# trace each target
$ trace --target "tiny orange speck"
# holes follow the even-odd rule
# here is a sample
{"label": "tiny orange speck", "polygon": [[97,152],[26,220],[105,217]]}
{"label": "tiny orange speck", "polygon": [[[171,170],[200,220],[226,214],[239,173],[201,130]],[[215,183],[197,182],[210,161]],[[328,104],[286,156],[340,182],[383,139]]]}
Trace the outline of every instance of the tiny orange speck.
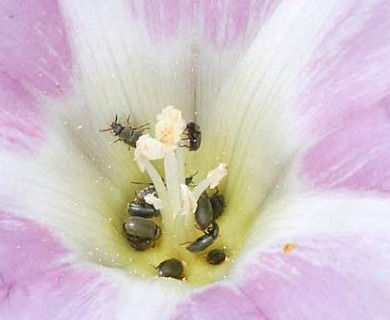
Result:
{"label": "tiny orange speck", "polygon": [[288,254],[292,252],[296,247],[296,245],[291,243],[289,243],[285,245],[283,249],[283,252],[286,254]]}

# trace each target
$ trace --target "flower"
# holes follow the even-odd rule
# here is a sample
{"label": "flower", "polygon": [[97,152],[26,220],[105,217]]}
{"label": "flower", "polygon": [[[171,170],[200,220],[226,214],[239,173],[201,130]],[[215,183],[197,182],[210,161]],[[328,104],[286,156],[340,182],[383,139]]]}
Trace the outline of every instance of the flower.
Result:
{"label": "flower", "polygon": [[[6,319],[116,319],[183,319],[243,319],[347,319],[388,318],[390,313],[387,302],[390,295],[388,245],[389,174],[388,155],[389,38],[390,6],[386,0],[356,1],[263,1],[257,0],[195,1],[60,1],[15,1],[3,2],[1,25],[0,128],[1,168],[0,207],[0,232],[2,260],[0,267],[0,315]],[[131,181],[144,181],[125,145],[109,144],[110,136],[99,132],[115,115],[141,125],[150,121],[168,104],[180,106],[184,119],[196,118],[202,129],[202,147],[188,163],[189,169],[203,173],[223,162],[230,166],[223,192],[229,202],[220,226],[225,246],[238,249],[229,253],[235,260],[219,282],[197,289],[180,281],[138,276],[143,273],[153,255],[142,255],[133,260],[129,247],[118,230],[122,217],[111,212],[120,212],[132,191]],[[210,282],[221,269],[213,268],[199,275],[199,281]]]}

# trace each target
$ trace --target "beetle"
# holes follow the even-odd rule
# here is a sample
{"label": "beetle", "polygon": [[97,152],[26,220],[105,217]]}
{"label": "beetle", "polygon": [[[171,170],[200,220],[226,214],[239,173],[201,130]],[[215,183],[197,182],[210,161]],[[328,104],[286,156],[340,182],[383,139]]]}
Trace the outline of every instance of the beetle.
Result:
{"label": "beetle", "polygon": [[154,241],[150,239],[141,238],[133,236],[127,235],[127,239],[131,246],[132,247],[136,250],[139,251],[144,251],[148,249],[153,246],[154,246],[155,241]]}
{"label": "beetle", "polygon": [[154,185],[149,185],[138,192],[136,196],[137,202],[142,204],[146,203],[145,200],[145,196],[151,194],[157,197],[156,187],[155,189]]}
{"label": "beetle", "polygon": [[136,197],[128,206],[128,213],[132,216],[136,216],[146,218],[152,218],[160,215],[160,211],[156,209],[155,209],[153,205],[149,204],[145,201],[145,197],[149,194],[151,194],[157,197],[157,193],[155,187],[152,185],[146,187],[137,193]]}
{"label": "beetle", "polygon": [[198,238],[187,246],[186,249],[191,252],[200,252],[204,250],[211,245],[215,241],[219,234],[219,227],[217,223],[213,221],[207,230],[204,232],[205,234]]}
{"label": "beetle", "polygon": [[205,230],[210,224],[214,219],[213,218],[213,212],[211,202],[209,197],[206,192],[203,192],[200,196],[197,202],[197,207],[195,213],[195,219],[197,227],[201,230]]}
{"label": "beetle", "polygon": [[127,235],[144,239],[148,239],[154,242],[160,238],[161,234],[161,229],[156,223],[151,220],[141,217],[131,217],[126,219],[123,225],[123,228]]}
{"label": "beetle", "polygon": [[158,275],[161,277],[168,277],[177,279],[181,280],[183,277],[184,267],[182,262],[177,259],[173,258],[171,258],[160,263],[157,267],[158,271]]}
{"label": "beetle", "polygon": [[[118,117],[116,114],[114,120],[111,124],[109,128],[98,130],[101,132],[112,131],[113,135],[118,137],[119,138],[113,142],[122,141],[131,147],[135,148],[137,140],[139,139],[142,134],[143,130],[148,129],[149,124],[145,124],[138,127],[124,126],[116,121],[118,121]],[[127,121],[129,124],[129,119],[128,117]]]}
{"label": "beetle", "polygon": [[212,208],[213,220],[215,220],[220,217],[222,213],[225,206],[225,202],[224,197],[217,192],[212,196],[210,198],[211,206]]}
{"label": "beetle", "polygon": [[154,208],[154,206],[149,204],[140,204],[133,201],[128,206],[128,213],[133,217],[151,218],[156,217],[160,215],[160,211]]}
{"label": "beetle", "polygon": [[185,132],[186,132],[188,138],[186,140],[190,141],[189,142],[189,146],[188,147],[190,151],[195,151],[199,149],[201,145],[202,138],[202,134],[200,128],[200,126],[194,122],[188,122],[186,126]]}
{"label": "beetle", "polygon": [[214,250],[209,251],[207,255],[206,259],[209,264],[216,265],[220,264],[225,261],[226,257],[224,250],[220,249],[212,249]]}

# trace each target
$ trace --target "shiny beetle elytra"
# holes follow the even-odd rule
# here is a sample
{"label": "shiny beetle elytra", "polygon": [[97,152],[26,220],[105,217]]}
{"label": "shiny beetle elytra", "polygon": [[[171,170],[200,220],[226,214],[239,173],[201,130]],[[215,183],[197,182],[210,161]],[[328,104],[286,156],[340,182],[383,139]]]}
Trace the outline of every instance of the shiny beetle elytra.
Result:
{"label": "shiny beetle elytra", "polygon": [[128,208],[128,212],[131,216],[136,217],[151,218],[159,216],[160,214],[159,210],[156,210],[152,205],[146,204],[142,205],[133,201],[129,204]]}
{"label": "shiny beetle elytra", "polygon": [[204,230],[209,227],[210,224],[213,220],[213,212],[211,202],[209,197],[206,192],[203,192],[200,196],[197,202],[197,207],[195,213],[195,219],[197,227],[201,230]]}
{"label": "shiny beetle elytra", "polygon": [[[130,146],[131,147],[135,148],[136,147],[136,143],[139,138],[142,134],[143,130],[147,129],[149,124],[145,124],[138,127],[124,126],[121,124],[117,122],[118,118],[116,114],[114,121],[111,123],[110,127],[105,129],[99,130],[100,132],[111,131],[115,137],[116,135],[118,139],[113,142],[121,141]],[[129,122],[129,117],[127,120],[128,124]]]}
{"label": "shiny beetle elytra", "polygon": [[209,264],[216,265],[220,264],[225,261],[226,257],[224,250],[218,249],[214,249],[210,251],[209,251],[207,255],[206,259]]}
{"label": "shiny beetle elytra", "polygon": [[129,204],[128,209],[128,213],[132,216],[136,216],[146,218],[152,218],[160,215],[160,211],[154,208],[154,206],[149,204],[145,201],[145,196],[149,194],[151,194],[157,197],[157,193],[155,188],[152,184],[152,186],[145,187],[145,188],[138,192],[135,199]]}
{"label": "shiny beetle elytra", "polygon": [[216,222],[212,222],[208,229],[205,232],[205,234],[198,238],[193,242],[186,247],[187,250],[191,252],[200,252],[204,250],[212,244],[218,236],[219,234],[219,227],[217,223]]}
{"label": "shiny beetle elytra", "polygon": [[151,220],[141,217],[131,217],[126,219],[123,225],[124,230],[128,236],[147,239],[154,241],[160,238],[161,234],[161,229],[156,223]]}
{"label": "shiny beetle elytra", "polygon": [[217,193],[210,197],[211,206],[212,208],[213,220],[215,220],[220,217],[224,209],[225,205],[225,201],[223,196]]}
{"label": "shiny beetle elytra", "polygon": [[171,258],[160,263],[157,267],[158,271],[158,275],[161,277],[168,277],[178,279],[182,279],[183,277],[184,267],[182,262],[174,258]]}
{"label": "shiny beetle elytra", "polygon": [[150,239],[141,238],[128,235],[127,236],[128,241],[133,248],[138,251],[144,251],[148,249],[153,246],[154,246],[155,241]]}

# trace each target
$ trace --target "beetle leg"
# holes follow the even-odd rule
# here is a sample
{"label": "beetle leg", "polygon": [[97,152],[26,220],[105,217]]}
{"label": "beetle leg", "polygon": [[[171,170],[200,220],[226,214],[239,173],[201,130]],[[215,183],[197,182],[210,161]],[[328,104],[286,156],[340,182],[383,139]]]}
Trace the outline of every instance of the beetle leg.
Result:
{"label": "beetle leg", "polygon": [[150,123],[146,123],[137,127],[131,128],[134,130],[141,131],[150,129],[149,124]]}

